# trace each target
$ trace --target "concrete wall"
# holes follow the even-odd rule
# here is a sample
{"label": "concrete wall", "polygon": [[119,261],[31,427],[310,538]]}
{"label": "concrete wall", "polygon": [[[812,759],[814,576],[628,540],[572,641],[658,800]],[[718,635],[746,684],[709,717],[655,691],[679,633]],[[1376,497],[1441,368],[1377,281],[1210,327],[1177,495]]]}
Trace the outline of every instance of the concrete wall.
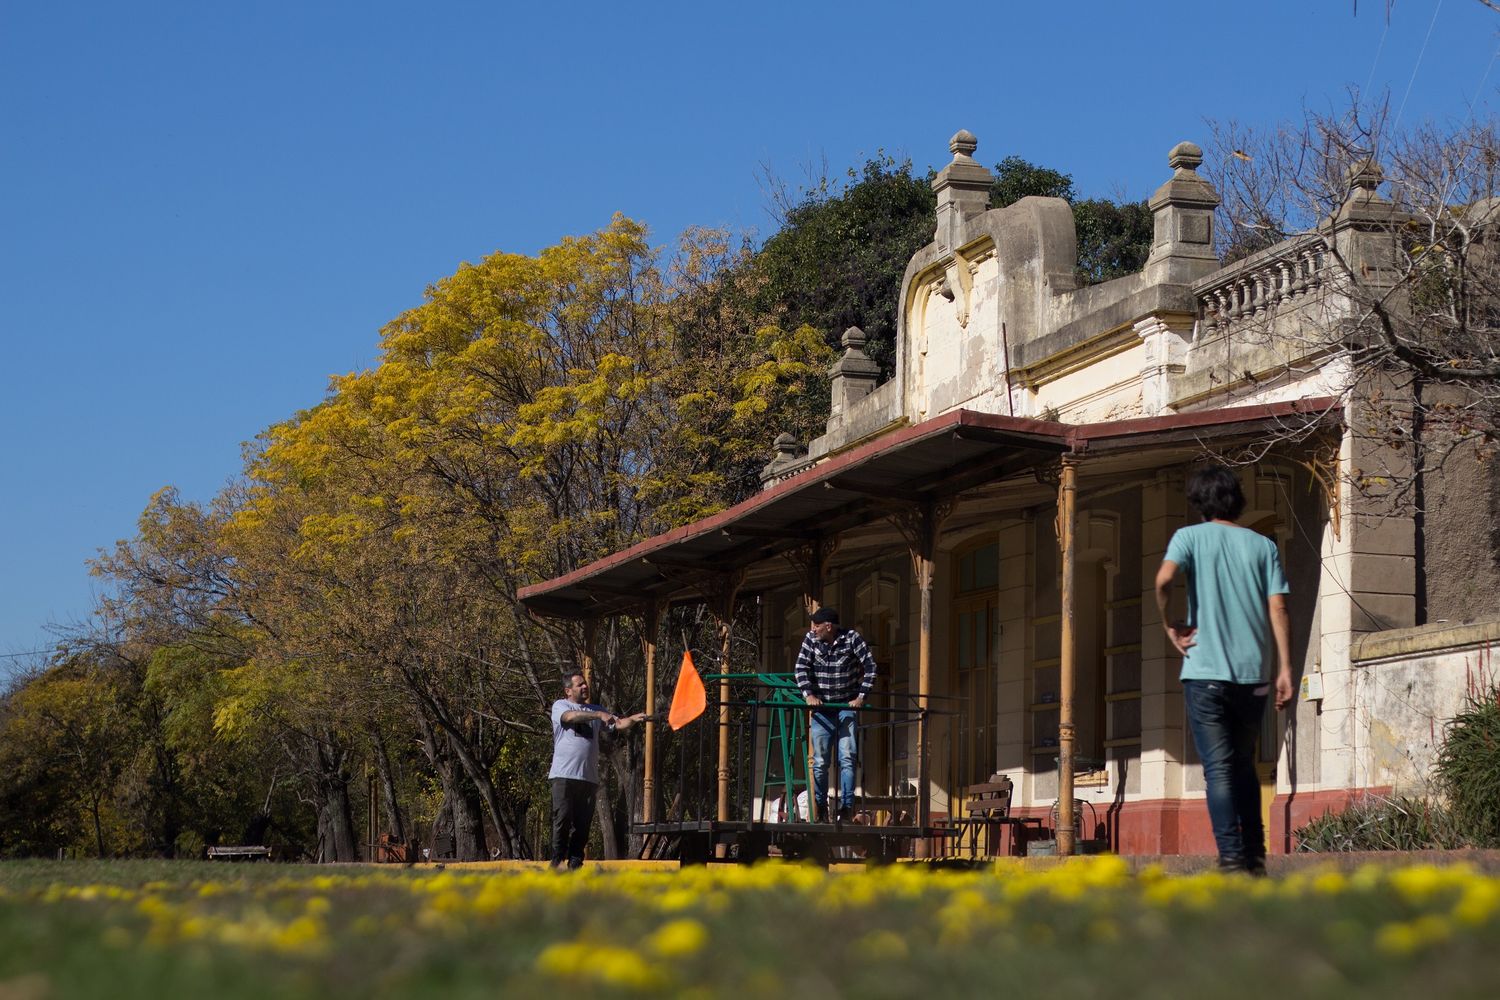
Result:
{"label": "concrete wall", "polygon": [[1354,700],[1357,739],[1354,787],[1386,787],[1403,794],[1425,795],[1431,792],[1432,768],[1447,723],[1463,708],[1468,691],[1493,685],[1500,677],[1494,658],[1495,647],[1500,644],[1500,618],[1464,625],[1442,624],[1364,635],[1350,651],[1357,678]]}

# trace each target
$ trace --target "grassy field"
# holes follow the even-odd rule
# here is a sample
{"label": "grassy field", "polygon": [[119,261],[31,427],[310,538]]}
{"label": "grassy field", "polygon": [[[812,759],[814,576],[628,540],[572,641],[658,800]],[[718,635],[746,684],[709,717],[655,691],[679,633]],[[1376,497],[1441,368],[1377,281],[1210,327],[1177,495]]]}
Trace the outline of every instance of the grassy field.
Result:
{"label": "grassy field", "polygon": [[76,997],[280,997],[630,995],[797,997],[905,997],[937,992],[967,996],[1288,998],[1293,997],[1495,997],[1500,990],[1500,879],[1462,867],[1371,867],[1348,873],[1317,871],[1267,880],[1131,872],[1116,858],[1092,858],[1036,872],[1004,864],[977,872],[934,871],[908,864],[868,873],[829,873],[791,866],[579,873],[216,865],[176,862],[13,862],[0,864],[0,1000]]}

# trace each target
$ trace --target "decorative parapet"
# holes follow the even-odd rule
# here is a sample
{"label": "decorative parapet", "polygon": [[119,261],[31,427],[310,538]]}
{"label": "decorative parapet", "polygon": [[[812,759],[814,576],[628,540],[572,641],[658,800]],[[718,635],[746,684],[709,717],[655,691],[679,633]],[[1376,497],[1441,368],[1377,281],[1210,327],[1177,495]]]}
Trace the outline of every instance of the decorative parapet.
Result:
{"label": "decorative parapet", "polygon": [[971,156],[977,149],[978,139],[966,130],[960,130],[950,139],[949,147],[954,159],[931,182],[937,198],[935,242],[948,251],[956,250],[970,239],[967,229],[968,221],[983,214],[989,208],[989,189],[995,178]]}
{"label": "decorative parapet", "polygon": [[784,432],[774,440],[775,457],[761,470],[760,479],[763,489],[767,489],[793,476],[813,464],[805,449],[792,434]]}
{"label": "decorative parapet", "polygon": [[875,388],[879,379],[879,366],[863,350],[868,338],[862,329],[852,325],[842,335],[841,342],[846,352],[830,367],[831,393],[830,425],[840,422],[844,414],[850,411],[858,401],[869,395]]}
{"label": "decorative parapet", "polygon": [[1196,172],[1203,160],[1202,150],[1195,143],[1184,141],[1175,145],[1169,153],[1168,163],[1173,171],[1173,176],[1154,193],[1148,204],[1153,216],[1154,234],[1153,247],[1146,265],[1146,274],[1152,283],[1187,283],[1217,268],[1218,262],[1213,250],[1213,213],[1221,201],[1214,188]]}
{"label": "decorative parapet", "polygon": [[1233,325],[1244,319],[1265,323],[1288,302],[1295,305],[1324,287],[1328,274],[1328,253],[1322,235],[1310,234],[1291,239],[1270,247],[1195,282],[1192,286],[1202,335],[1227,333]]}

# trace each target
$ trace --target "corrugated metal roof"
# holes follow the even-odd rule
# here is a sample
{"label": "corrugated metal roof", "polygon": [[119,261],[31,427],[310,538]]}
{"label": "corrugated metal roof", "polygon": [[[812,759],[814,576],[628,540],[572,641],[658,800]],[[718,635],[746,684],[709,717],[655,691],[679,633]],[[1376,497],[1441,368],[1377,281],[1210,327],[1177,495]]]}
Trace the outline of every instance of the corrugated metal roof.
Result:
{"label": "corrugated metal roof", "polygon": [[[522,589],[518,597],[532,612],[551,617],[598,617],[638,609],[648,602],[692,598],[701,593],[701,575],[747,569],[802,545],[887,517],[895,505],[934,501],[1043,466],[1064,454],[1112,456],[1116,468],[1134,452],[1144,468],[1155,453],[1201,449],[1203,441],[1304,427],[1335,414],[1336,400],[1318,399],[1077,426],[960,409],[884,435],[833,457],[720,513],[648,539],[560,577]],[[788,565],[768,574],[762,584],[794,577]]]}

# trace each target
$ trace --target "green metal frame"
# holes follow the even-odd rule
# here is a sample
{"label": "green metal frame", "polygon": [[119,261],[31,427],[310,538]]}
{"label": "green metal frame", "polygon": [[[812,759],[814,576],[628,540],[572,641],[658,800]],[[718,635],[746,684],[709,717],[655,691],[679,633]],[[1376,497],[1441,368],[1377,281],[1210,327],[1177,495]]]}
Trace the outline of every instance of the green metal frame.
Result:
{"label": "green metal frame", "polygon": [[[812,817],[797,817],[798,793],[808,791],[809,810],[813,807],[808,769],[808,707],[792,674],[774,673],[703,674],[704,682],[723,680],[753,683],[766,690],[766,697],[757,700],[757,704],[768,707],[766,752],[761,766],[759,800],[765,802],[771,789],[779,789],[785,796],[788,822],[812,822]],[[782,779],[773,780],[771,776],[772,759],[780,759]]]}

